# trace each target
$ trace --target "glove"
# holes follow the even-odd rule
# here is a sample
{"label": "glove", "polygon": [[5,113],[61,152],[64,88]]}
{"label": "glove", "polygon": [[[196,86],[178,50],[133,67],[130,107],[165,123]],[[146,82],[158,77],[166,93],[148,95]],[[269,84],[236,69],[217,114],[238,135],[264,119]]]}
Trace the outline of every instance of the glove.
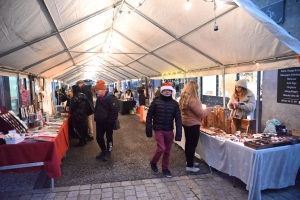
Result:
{"label": "glove", "polygon": [[149,138],[153,137],[152,136],[152,131],[150,132],[146,132],[146,136]]}

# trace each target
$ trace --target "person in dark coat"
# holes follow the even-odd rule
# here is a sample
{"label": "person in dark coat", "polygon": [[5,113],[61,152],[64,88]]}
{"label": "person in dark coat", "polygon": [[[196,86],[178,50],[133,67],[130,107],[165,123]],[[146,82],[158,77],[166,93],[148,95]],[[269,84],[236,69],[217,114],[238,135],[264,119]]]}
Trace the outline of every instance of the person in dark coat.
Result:
{"label": "person in dark coat", "polygon": [[[77,81],[76,85],[77,85],[81,88],[81,92],[86,95],[87,98],[90,102],[93,107],[94,107],[93,98],[93,94],[91,89],[88,85],[87,86],[83,80],[78,80],[80,81]],[[94,136],[93,129],[94,131],[93,124],[93,114],[88,116],[88,133],[87,140],[90,141],[94,139],[94,138],[93,134]]]}
{"label": "person in dark coat", "polygon": [[55,92],[55,96],[57,101],[57,105],[60,105],[61,104],[61,100],[62,94],[61,96],[62,92],[61,94],[61,89],[59,89],[59,86],[56,86]]}
{"label": "person in dark coat", "polygon": [[[102,80],[98,80],[95,86],[95,91],[97,95],[96,105],[95,108],[94,119],[96,123],[96,139],[99,146],[101,150],[100,154],[96,156],[96,159],[103,159],[103,161],[109,161],[113,147],[113,130],[115,122],[118,117],[118,105],[117,98],[106,89],[105,82]],[[106,133],[106,145],[105,143],[104,136]]]}
{"label": "person in dark coat", "polygon": [[145,87],[146,86],[142,85],[138,87],[137,89],[138,95],[139,93],[138,99],[139,97],[139,104],[140,106],[145,105],[146,100],[145,91]]}
{"label": "person in dark coat", "polygon": [[152,129],[154,130],[155,138],[157,144],[157,148],[155,153],[151,159],[150,162],[151,169],[156,173],[158,173],[157,163],[163,154],[162,163],[162,172],[166,177],[171,178],[172,174],[168,168],[169,166],[169,162],[172,145],[174,139],[173,126],[173,120],[175,119],[176,126],[176,130],[175,141],[181,141],[182,133],[182,123],[179,106],[177,102],[172,97],[172,93],[173,89],[171,84],[167,82],[162,85],[161,89],[161,93],[159,97],[155,97],[150,106],[147,114],[146,121],[146,137],[152,137]]}
{"label": "person in dark coat", "polygon": [[71,122],[73,126],[73,130],[77,138],[79,138],[79,143],[75,146],[77,147],[84,146],[86,143],[85,139],[86,139],[88,131],[87,123],[87,119],[86,108],[87,98],[84,94],[79,91],[81,91],[79,86],[77,85],[73,85],[72,88],[73,93],[73,97],[71,100],[70,106],[70,110]]}

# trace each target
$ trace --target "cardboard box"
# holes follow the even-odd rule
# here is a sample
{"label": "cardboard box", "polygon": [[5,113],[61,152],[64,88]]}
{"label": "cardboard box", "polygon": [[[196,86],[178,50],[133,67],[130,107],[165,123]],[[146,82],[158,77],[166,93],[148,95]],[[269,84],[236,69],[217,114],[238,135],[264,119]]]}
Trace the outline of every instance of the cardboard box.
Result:
{"label": "cardboard box", "polygon": [[21,138],[16,139],[12,138],[14,139],[5,139],[6,144],[17,144],[23,141],[24,141],[25,137],[25,135],[23,136],[19,137]]}
{"label": "cardboard box", "polygon": [[292,129],[294,130],[289,130],[290,134],[292,134],[294,136],[300,136],[300,130],[298,129],[299,130],[296,129]]}

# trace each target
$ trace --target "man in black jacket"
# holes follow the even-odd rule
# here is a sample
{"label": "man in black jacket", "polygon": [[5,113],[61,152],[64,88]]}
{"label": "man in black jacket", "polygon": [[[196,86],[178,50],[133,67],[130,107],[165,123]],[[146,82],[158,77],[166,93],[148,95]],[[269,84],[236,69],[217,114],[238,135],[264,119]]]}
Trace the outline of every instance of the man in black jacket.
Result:
{"label": "man in black jacket", "polygon": [[[96,136],[97,142],[101,150],[100,154],[95,158],[98,159],[103,159],[103,161],[108,161],[110,158],[111,153],[113,146],[113,130],[115,122],[118,117],[118,103],[116,97],[107,91],[105,84],[106,83],[102,80],[98,80],[96,85],[95,86],[95,90],[97,97],[94,116],[94,119],[96,123]],[[105,143],[104,136],[106,133],[106,145]]]}
{"label": "man in black jacket", "polygon": [[173,126],[173,120],[175,119],[176,126],[176,130],[175,141],[181,141],[182,133],[182,123],[179,105],[172,97],[173,88],[171,84],[167,82],[162,84],[160,96],[155,98],[152,102],[149,108],[146,119],[146,133],[147,137],[152,137],[152,123],[155,135],[155,139],[157,143],[157,148],[155,153],[150,161],[150,165],[152,170],[156,173],[158,173],[157,163],[163,154],[162,163],[162,172],[166,177],[170,178],[173,176],[168,168],[169,164],[169,161],[172,145],[174,139]]}
{"label": "man in black jacket", "polygon": [[[82,80],[78,80],[76,84],[81,88],[81,92],[85,95],[90,102],[92,106],[94,106],[93,99],[93,94],[90,87],[86,85],[84,81]],[[93,131],[93,124],[92,122],[93,118],[93,114],[88,116],[88,133],[87,140],[90,141],[94,139],[93,134],[94,136]]]}

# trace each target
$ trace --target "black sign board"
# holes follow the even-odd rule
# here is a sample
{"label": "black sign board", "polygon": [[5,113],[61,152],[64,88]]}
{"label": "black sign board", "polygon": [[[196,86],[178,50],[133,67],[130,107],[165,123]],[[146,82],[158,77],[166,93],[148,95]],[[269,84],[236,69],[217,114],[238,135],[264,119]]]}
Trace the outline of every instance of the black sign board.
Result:
{"label": "black sign board", "polygon": [[278,70],[277,89],[277,102],[279,103],[294,104],[300,105],[300,67],[293,67],[295,68],[280,69]]}
{"label": "black sign board", "polygon": [[268,16],[272,19],[278,24],[283,23],[284,21],[284,9],[285,1],[283,0],[278,0],[280,1],[271,4],[265,7],[261,8],[262,11]]}

